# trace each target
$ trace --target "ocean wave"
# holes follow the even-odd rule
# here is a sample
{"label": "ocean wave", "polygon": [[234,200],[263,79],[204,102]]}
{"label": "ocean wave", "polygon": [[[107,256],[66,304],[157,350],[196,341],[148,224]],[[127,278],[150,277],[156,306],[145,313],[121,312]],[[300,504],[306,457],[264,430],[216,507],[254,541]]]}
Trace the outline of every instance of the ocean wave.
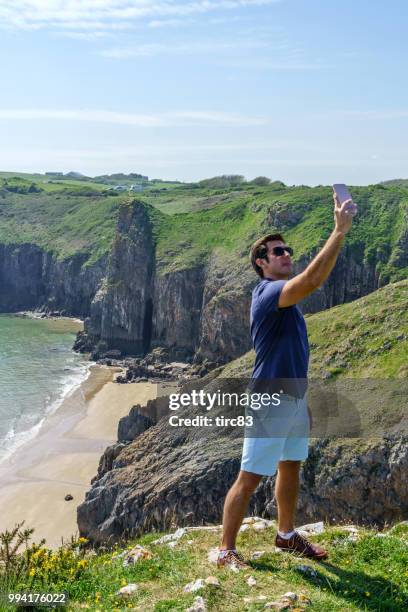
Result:
{"label": "ocean wave", "polygon": [[19,415],[15,417],[14,423],[9,429],[0,441],[0,464],[9,458],[24,444],[36,437],[43,425],[50,416],[55,413],[65,400],[79,388],[86,381],[90,374],[91,367],[95,362],[88,361],[84,363],[77,363],[75,353],[67,361],[68,365],[62,370],[65,374],[58,383],[58,389],[56,395],[52,396],[49,393],[44,399],[44,410],[42,414],[38,414],[38,421],[35,423],[20,431],[16,431],[16,423],[24,419],[24,415]]}

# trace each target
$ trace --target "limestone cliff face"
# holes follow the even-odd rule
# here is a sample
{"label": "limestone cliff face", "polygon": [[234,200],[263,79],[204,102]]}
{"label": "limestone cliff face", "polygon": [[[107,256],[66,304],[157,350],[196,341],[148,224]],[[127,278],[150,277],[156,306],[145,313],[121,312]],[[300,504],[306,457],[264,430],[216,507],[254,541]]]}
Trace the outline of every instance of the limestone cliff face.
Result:
{"label": "limestone cliff face", "polygon": [[[376,270],[376,263],[365,263],[357,262],[355,256],[349,252],[347,247],[341,252],[334,269],[325,284],[302,301],[300,305],[304,313],[315,313],[337,305],[349,302],[359,298],[378,289],[381,285],[379,274]],[[312,256],[308,259],[303,259],[297,262],[294,267],[294,273],[296,274],[304,270],[313,257]]]}
{"label": "limestone cliff face", "polygon": [[199,335],[199,342],[195,352],[198,360],[206,358],[213,360],[217,357],[220,362],[225,363],[246,352],[251,346],[251,341],[249,329],[249,316],[252,288],[256,282],[256,278],[252,270],[240,263],[234,264],[233,257],[227,267],[224,261],[212,256],[206,271]]}
{"label": "limestone cliff face", "polygon": [[58,310],[72,316],[85,317],[89,315],[91,301],[105,273],[106,265],[105,257],[92,266],[84,265],[90,254],[79,254],[69,259],[62,261],[55,259],[52,254],[33,244],[0,244],[0,312],[13,312],[33,309],[51,311]]}
{"label": "limestone cliff face", "polygon": [[153,282],[155,251],[151,223],[146,208],[137,201],[121,207],[116,235],[107,267],[107,273],[92,302],[90,319],[85,321],[85,330],[94,341],[104,340],[109,348],[118,349],[125,353],[144,353],[149,349],[151,337]]}
{"label": "limestone cliff face", "polygon": [[250,348],[250,342],[248,318],[251,294],[254,278],[252,273],[239,266],[232,266],[228,269],[213,256],[205,266],[167,274],[160,277],[156,276],[154,299],[152,346],[165,346],[171,349],[175,356],[192,357],[194,354],[196,360],[201,361],[205,358],[224,363],[245,352]]}
{"label": "limestone cliff face", "polygon": [[194,268],[156,276],[154,286],[154,292],[152,320],[152,347],[163,346],[172,350],[175,357],[185,358],[194,354],[199,343],[199,338],[205,275],[205,267]]}

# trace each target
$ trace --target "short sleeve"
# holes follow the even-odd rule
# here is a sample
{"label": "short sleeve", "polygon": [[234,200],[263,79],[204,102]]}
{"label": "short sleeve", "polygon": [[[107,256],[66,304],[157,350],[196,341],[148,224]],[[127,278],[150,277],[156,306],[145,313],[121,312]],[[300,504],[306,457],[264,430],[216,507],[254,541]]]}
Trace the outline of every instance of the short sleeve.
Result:
{"label": "short sleeve", "polygon": [[265,313],[278,311],[278,306],[279,298],[284,284],[288,281],[284,280],[277,280],[275,281],[265,281],[260,288],[259,295],[259,303],[262,309]]}

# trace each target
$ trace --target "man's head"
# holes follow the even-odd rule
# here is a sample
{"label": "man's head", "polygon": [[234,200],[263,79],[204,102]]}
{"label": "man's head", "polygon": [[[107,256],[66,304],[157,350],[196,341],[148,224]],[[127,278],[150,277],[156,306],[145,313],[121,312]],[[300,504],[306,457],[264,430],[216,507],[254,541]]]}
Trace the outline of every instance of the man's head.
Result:
{"label": "man's head", "polygon": [[283,250],[282,247],[286,247],[284,239],[280,233],[267,235],[257,240],[253,245],[251,249],[251,263],[258,275],[262,278],[269,278],[275,280],[289,278],[292,271],[292,262],[290,253],[286,250]]}

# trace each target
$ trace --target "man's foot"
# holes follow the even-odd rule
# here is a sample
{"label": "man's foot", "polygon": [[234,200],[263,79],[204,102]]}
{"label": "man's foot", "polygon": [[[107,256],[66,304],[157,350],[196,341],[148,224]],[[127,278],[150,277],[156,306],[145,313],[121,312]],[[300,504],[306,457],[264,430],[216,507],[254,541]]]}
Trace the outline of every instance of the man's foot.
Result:
{"label": "man's foot", "polygon": [[286,539],[277,534],[275,541],[275,545],[283,551],[292,552],[296,552],[310,558],[318,560],[324,559],[328,557],[328,553],[322,547],[310,542],[295,531],[293,535],[290,538]]}
{"label": "man's foot", "polygon": [[239,570],[250,569],[250,566],[244,562],[243,557],[235,550],[220,550],[217,561],[217,568],[227,567],[231,567],[235,566]]}

